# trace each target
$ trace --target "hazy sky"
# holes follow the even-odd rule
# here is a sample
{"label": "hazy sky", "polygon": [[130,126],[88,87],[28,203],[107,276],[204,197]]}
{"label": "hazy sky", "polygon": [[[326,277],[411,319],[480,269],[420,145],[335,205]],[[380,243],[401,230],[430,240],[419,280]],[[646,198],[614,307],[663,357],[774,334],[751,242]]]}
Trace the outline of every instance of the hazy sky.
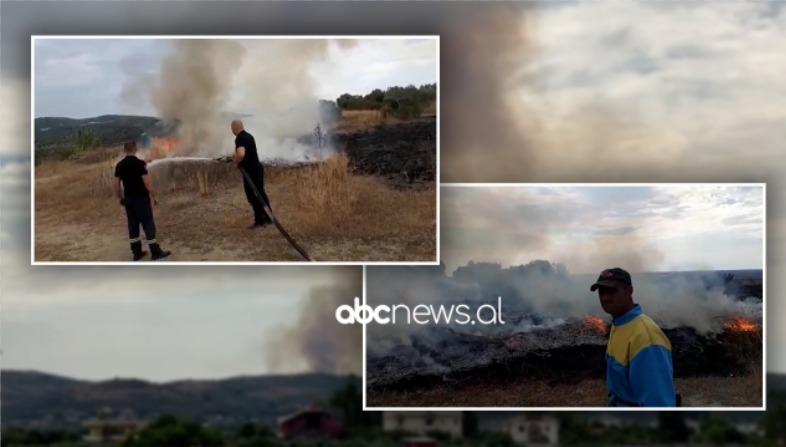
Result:
{"label": "hazy sky", "polygon": [[[172,52],[170,39],[35,39],[35,116],[62,116],[82,118],[115,113],[156,114],[149,101],[130,101],[123,98],[123,87],[140,75],[157,73],[163,58]],[[384,89],[391,86],[419,85],[437,82],[437,39],[362,39],[350,48],[342,48],[333,43],[322,53],[308,61],[308,71],[313,77],[314,83],[308,87],[317,98],[334,100],[344,93],[364,95],[377,88]],[[289,79],[296,79],[301,66],[290,62],[291,54],[281,54],[281,43],[292,44],[293,40],[257,39],[240,41],[247,50],[234,80],[237,95],[243,95],[241,90],[256,80],[255,75],[269,71],[291,71]],[[270,85],[271,90],[292,88],[292,85]],[[222,65],[219,70],[231,71],[232,67]],[[231,110],[240,105],[230,103],[226,106]]]}
{"label": "hazy sky", "polygon": [[[442,180],[456,181],[626,181],[647,182],[684,181],[767,182],[768,284],[768,323],[786,318],[786,251],[786,163],[781,162],[786,134],[786,109],[777,98],[786,96],[786,2],[622,2],[604,0],[505,3],[401,2],[240,2],[227,9],[225,2],[7,2],[3,3],[0,84],[0,175],[4,367],[11,367],[24,349],[44,349],[23,343],[25,336],[8,337],[15,332],[9,316],[26,314],[38,301],[29,299],[27,289],[34,286],[51,301],[62,293],[88,295],[78,288],[79,283],[109,286],[119,279],[96,270],[30,269],[29,264],[30,214],[30,34],[130,33],[179,34],[237,32],[238,27],[272,33],[344,33],[441,35],[441,102],[455,114],[444,112],[441,127]],[[768,369],[786,373],[786,325],[768,324]],[[190,269],[190,280],[198,288],[212,284],[208,270]],[[79,321],[69,307],[57,307],[57,319]],[[143,279],[140,284],[161,287],[178,281]],[[108,85],[122,85],[122,63],[114,78]],[[517,29],[530,30],[524,41],[516,39]],[[172,320],[170,328],[187,327],[179,320]],[[113,105],[98,103],[95,114]],[[107,326],[118,314],[106,313]],[[160,340],[171,349],[180,344]],[[255,330],[246,343],[254,344]],[[83,103],[93,104],[88,93]],[[235,272],[220,270],[231,278]],[[355,75],[349,82],[361,83]]]}
{"label": "hazy sky", "polygon": [[[190,378],[224,378],[239,375],[308,371],[314,369],[298,341],[285,342],[280,337],[287,331],[312,328],[298,328],[305,308],[315,308],[314,300],[352,303],[352,288],[360,294],[359,282],[353,285],[340,268],[278,267],[252,268],[245,267],[201,268],[136,267],[116,268],[57,268],[37,267],[24,273],[9,265],[12,258],[4,255],[2,335],[3,349],[3,368],[37,370],[79,378],[100,380],[115,377],[133,377],[162,381]],[[334,332],[336,324],[328,313],[321,326],[318,338]],[[335,291],[330,293],[311,294],[313,288],[323,286]],[[283,353],[288,363],[277,364]]]}
{"label": "hazy sky", "polygon": [[236,290],[227,293],[222,286],[211,286],[205,281],[196,281],[195,287],[184,287],[185,280],[150,281],[143,278],[144,272],[138,272],[140,277],[124,281],[116,274],[112,282],[132,292],[117,296],[92,290],[62,290],[56,293],[57,301],[50,299],[40,303],[41,296],[24,295],[25,302],[9,301],[3,314],[4,367],[42,370],[81,378],[100,379],[116,376],[139,377],[160,380],[194,377],[225,377],[243,373],[258,374],[266,370],[264,353],[266,332],[270,332],[276,320],[269,315],[297,314],[299,301],[305,296],[307,286],[294,287],[283,285],[267,288],[259,284],[260,293],[251,290],[254,281],[247,280]]}
{"label": "hazy sky", "polygon": [[763,267],[764,207],[763,188],[687,185],[666,185],[655,187],[447,187],[442,190],[442,215],[443,259],[450,271],[472,260],[478,262],[499,262],[505,266],[525,264],[537,258],[565,264],[572,273],[595,273],[605,268],[616,266],[634,270],[657,271],[706,269],[759,269]]}
{"label": "hazy sky", "polygon": [[[746,182],[767,180],[784,191],[783,163],[771,163],[771,159],[781,158],[786,137],[786,109],[772,98],[786,97],[786,9],[783,2],[666,2],[652,1],[624,2],[602,1],[552,2],[529,17],[528,50],[520,59],[504,52],[511,62],[502,106],[508,106],[512,122],[505,127],[518,138],[501,150],[499,145],[485,145],[497,176],[479,181],[577,182],[724,181]],[[526,164],[513,163],[515,153],[527,151]],[[478,170],[480,162],[467,166],[467,171]]]}

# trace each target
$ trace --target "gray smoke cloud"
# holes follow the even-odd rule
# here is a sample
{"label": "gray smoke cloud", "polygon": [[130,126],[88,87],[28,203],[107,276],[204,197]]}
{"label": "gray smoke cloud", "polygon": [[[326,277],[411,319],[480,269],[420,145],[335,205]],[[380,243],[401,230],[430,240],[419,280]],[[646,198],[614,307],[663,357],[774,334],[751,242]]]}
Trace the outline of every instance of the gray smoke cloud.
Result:
{"label": "gray smoke cloud", "polygon": [[[367,328],[367,350],[376,355],[383,355],[402,341],[411,345],[413,335],[431,324],[424,325],[413,323],[412,312],[417,305],[437,305],[444,301],[442,294],[438,288],[436,283],[427,276],[421,275],[429,268],[391,268],[393,269],[369,267],[366,302],[370,306],[387,305],[393,307],[390,316],[392,320],[391,324],[385,325],[370,323]],[[474,285],[469,286],[474,292]]]}
{"label": "gray smoke cloud", "polygon": [[230,40],[185,39],[169,42],[173,50],[162,62],[158,72],[153,74],[140,74],[124,89],[123,98],[127,99],[141,96],[152,104],[161,119],[169,123],[179,122],[176,133],[178,144],[175,150],[182,155],[193,155],[210,148],[218,148],[228,130],[228,124],[222,113],[228,102],[235,75],[246,54],[246,50],[240,43]]}
{"label": "gray smoke cloud", "polygon": [[462,33],[451,33],[450,39],[443,39],[443,58],[451,65],[461,58],[461,70],[444,77],[444,90],[450,93],[441,95],[443,120],[451,124],[450,131],[444,133],[443,148],[449,148],[443,152],[442,182],[519,181],[531,168],[532,157],[524,131],[526,122],[530,119],[526,112],[514,115],[510,90],[520,79],[521,74],[534,50],[530,36],[534,16],[519,5],[509,4],[504,7],[500,5],[469,16],[456,17],[452,29],[462,29]]}
{"label": "gray smoke cloud", "polygon": [[177,124],[174,136],[177,142],[174,152],[179,156],[215,157],[232,154],[234,137],[230,131],[230,120],[241,117],[247,130],[255,136],[260,158],[302,161],[308,156],[328,156],[332,148],[315,152],[311,146],[298,142],[298,137],[309,136],[321,120],[317,80],[309,72],[313,65],[327,60],[331,43],[343,49],[356,45],[356,40],[283,39],[271,40],[189,39],[171,41],[172,51],[163,60],[157,73],[133,74],[123,92],[124,100],[139,104],[140,99],[149,101],[164,121]]}
{"label": "gray smoke cloud", "polygon": [[[410,270],[369,268],[367,299],[372,306],[382,304],[405,304],[411,309],[421,304],[433,309],[428,324],[406,324],[406,311],[397,312],[397,324],[385,325],[369,324],[367,346],[370,353],[380,356],[402,342],[411,344],[413,335],[430,326],[447,326],[460,332],[476,335],[507,334],[560,326],[572,319],[582,319],[590,315],[598,316],[608,322],[612,318],[603,312],[596,293],[589,288],[603,269],[613,267],[627,268],[631,273],[634,286],[634,300],[664,328],[690,327],[703,335],[723,330],[725,322],[734,317],[742,317],[761,324],[763,319],[761,299],[747,296],[745,292],[727,288],[723,277],[715,273],[655,273],[648,268],[661,254],[648,250],[636,251],[634,244],[622,249],[609,250],[606,238],[597,242],[595,251],[586,253],[586,258],[595,260],[586,264],[595,274],[571,274],[563,264],[535,261],[522,267],[499,268],[499,264],[469,264],[455,271],[451,277],[437,275],[429,277],[421,267]],[[498,308],[500,298],[503,318],[514,323],[503,325],[480,325],[458,324],[459,314],[454,313],[449,325],[444,316],[450,307],[465,303],[470,306],[469,315],[474,317],[478,306]],[[441,305],[444,311],[442,319],[435,322],[433,316]]]}
{"label": "gray smoke cloud", "polygon": [[[523,264],[536,259],[547,259],[557,266],[542,261],[520,271],[500,275],[499,269],[482,265],[473,267],[474,277],[486,280],[464,282],[460,291],[454,286],[438,291],[430,281],[415,282],[411,276],[381,277],[380,283],[369,281],[369,300],[388,299],[387,292],[416,283],[415,300],[428,304],[437,301],[456,302],[457,296],[478,303],[490,303],[497,298],[491,293],[501,293],[505,308],[514,313],[530,312],[558,321],[567,318],[580,318],[590,314],[611,318],[603,314],[596,293],[591,293],[589,287],[603,269],[614,267],[622,267],[634,275],[634,298],[650,314],[666,327],[689,326],[702,333],[721,329],[724,318],[739,316],[761,321],[761,302],[748,303],[743,290],[725,286],[721,275],[664,275],[651,273],[668,270],[667,255],[647,228],[649,220],[638,213],[624,219],[617,213],[596,213],[597,206],[575,201],[568,196],[543,200],[525,195],[502,194],[491,188],[443,188],[443,242],[447,241],[442,260],[450,270],[455,270],[473,260],[505,266]],[[510,327],[462,325],[461,332],[510,330]],[[712,270],[707,265],[691,265],[681,270]],[[632,194],[627,200],[650,200],[643,195],[638,199]],[[390,331],[394,329],[374,327],[372,331]],[[529,330],[532,324],[526,322],[522,330]],[[585,236],[589,232],[596,235],[589,240]],[[741,226],[741,231],[758,232]],[[752,221],[753,229],[758,222],[755,216]],[[486,284],[484,292],[478,282]]]}
{"label": "gray smoke cloud", "polygon": [[300,40],[244,41],[249,49],[248,57],[259,62],[246,64],[238,75],[238,86],[243,92],[238,104],[243,110],[253,110],[265,119],[253,119],[265,135],[272,138],[281,139],[302,134],[313,128],[321,120],[317,103],[320,98],[316,95],[319,80],[310,73],[314,64],[325,60],[332,41],[341,49],[347,49],[356,45],[357,41],[353,39],[329,40],[302,39]]}
{"label": "gray smoke cloud", "polygon": [[559,223],[575,219],[575,212],[569,207],[559,203],[545,204],[535,198],[524,195],[512,196],[507,189],[486,188],[444,187],[441,191],[441,260],[451,271],[473,258],[481,258],[486,262],[496,262],[506,265],[514,264],[521,252],[540,253],[550,249],[550,234],[559,229],[553,228]]}
{"label": "gray smoke cloud", "polygon": [[282,327],[279,332],[267,336],[267,362],[272,373],[289,372],[304,364],[309,371],[338,374],[362,374],[362,325],[342,325],[336,320],[335,313],[337,308],[344,304],[352,305],[356,297],[362,299],[362,268],[344,268],[335,272],[335,283],[328,286],[314,288],[310,293],[295,321]]}
{"label": "gray smoke cloud", "polygon": [[[717,66],[739,66],[744,77],[763,78],[773,73],[749,62],[752,56],[741,48],[755,43],[740,38],[752,35],[739,22],[760,23],[742,17],[760,17],[752,6],[725,9],[712,19],[694,9],[688,9],[683,21],[653,5],[637,4],[624,11],[615,5],[603,3],[577,7],[565,6],[564,22],[550,22],[561,12],[540,12],[535,8],[550,9],[543,3],[534,2],[535,9],[502,4],[468,17],[450,17],[460,31],[443,38],[443,59],[453,70],[443,81],[442,114],[451,129],[442,139],[442,182],[569,182],[635,182],[645,178],[665,181],[759,181],[762,175],[775,179],[776,168],[761,163],[775,154],[777,121],[764,94],[724,81]],[[695,73],[698,68],[655,55],[695,46],[700,51],[725,55],[707,59],[705,82],[692,81],[693,74],[667,94],[659,93],[660,76],[620,76],[617,84],[601,82],[597,78],[612,79],[625,63],[651,61],[666,73]],[[721,29],[740,34],[738,50],[726,52],[711,45],[713,33]],[[661,101],[683,88],[685,92],[674,97],[696,96],[699,84],[705,100],[687,103],[683,108]],[[753,155],[731,162],[737,149],[753,140],[762,142]],[[660,19],[632,30],[626,23],[649,10]],[[779,30],[777,19],[769,18],[760,22],[761,32]],[[728,119],[724,132],[716,135],[704,124]],[[693,30],[696,22],[706,20],[704,40],[699,44]],[[739,92],[729,96],[733,108],[722,108],[713,102],[715,97],[725,98],[729,91]],[[594,15],[603,16],[603,25],[589,27],[579,26],[571,20],[589,23]],[[576,45],[554,46],[550,39],[559,40],[570,34]],[[638,97],[631,97],[621,104],[613,98],[638,88]],[[598,87],[563,88],[565,84],[583,80]],[[673,36],[646,41],[651,36],[661,36],[672,27],[681,29]],[[773,49],[767,67],[784,64]],[[620,51],[611,51],[595,42],[612,43]],[[669,110],[668,115],[657,115],[655,109]],[[757,57],[771,53],[763,50]]]}
{"label": "gray smoke cloud", "polygon": [[555,261],[570,266],[570,270],[578,272],[598,272],[613,265],[622,267],[632,273],[642,273],[662,270],[666,257],[664,252],[649,244],[638,233],[628,233],[624,234],[609,234],[596,236],[586,244],[575,244],[566,251],[558,252],[552,257]]}

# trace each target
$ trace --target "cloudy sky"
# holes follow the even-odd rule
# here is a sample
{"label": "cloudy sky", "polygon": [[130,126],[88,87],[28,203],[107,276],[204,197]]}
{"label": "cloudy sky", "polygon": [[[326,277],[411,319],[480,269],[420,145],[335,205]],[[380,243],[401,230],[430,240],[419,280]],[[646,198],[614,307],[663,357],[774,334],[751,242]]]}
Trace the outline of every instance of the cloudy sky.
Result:
{"label": "cloudy sky", "polygon": [[[146,378],[152,380],[171,380],[191,377],[216,378],[245,374],[262,374],[272,369],[267,352],[270,338],[281,327],[290,326],[296,322],[311,287],[330,284],[335,271],[249,270],[237,275],[227,269],[211,274],[210,281],[196,279],[186,270],[143,268],[127,271],[108,268],[83,272],[73,269],[67,271],[43,268],[21,280],[5,275],[3,302],[3,368],[32,369],[87,379],[104,379],[118,376]],[[298,359],[292,370],[305,369],[303,359]]]}
{"label": "cloudy sky", "polygon": [[311,371],[318,365],[323,372],[345,373],[348,363],[358,371],[360,365],[347,362],[338,343],[323,343],[320,348],[334,357],[331,362],[320,361],[308,347],[320,339],[327,340],[347,329],[330,320],[331,313],[327,311],[317,327],[303,317],[320,311],[320,301],[335,309],[336,303],[349,303],[362,293],[357,268],[225,268],[202,274],[187,268],[97,268],[86,271],[80,267],[67,269],[39,267],[27,272],[9,266],[9,259],[4,255],[2,332],[3,368],[37,370],[83,379],[101,380],[116,377],[134,377],[157,381],[177,380],[187,378],[222,378],[269,373]]}
{"label": "cloudy sky", "polygon": [[618,266],[634,271],[661,271],[715,269],[763,269],[764,203],[763,187],[670,185],[653,187],[444,187],[442,193],[442,214],[443,260],[450,271],[469,262],[499,262],[505,266],[525,264],[538,258],[565,264],[572,273],[594,273],[608,267]]}
{"label": "cloudy sky", "polygon": [[[285,75],[264,87],[270,90],[280,90],[296,86],[323,99],[335,99],[345,93],[364,95],[377,88],[384,89],[391,86],[418,85],[437,82],[437,39],[409,39],[392,38],[388,39],[361,39],[349,48],[320,39],[309,42],[325,45],[324,50],[308,53],[293,45],[309,41],[286,39],[240,40],[246,51],[232,80],[237,99],[226,106],[234,111],[239,105],[245,86],[261,82],[259,73],[280,72]],[[35,40],[35,116],[62,116],[80,118],[119,113],[156,115],[154,107],[142,97],[140,101],[129,100],[124,95],[124,89],[137,78],[146,74],[157,74],[164,59],[174,51],[170,39],[59,39],[45,38]],[[304,70],[314,78],[312,82],[289,85],[299,78],[299,71]],[[233,71],[229,63],[217,69],[228,72]],[[287,45],[292,45],[297,55],[287,51]]]}
{"label": "cloudy sky", "polygon": [[[221,35],[237,31],[238,27],[272,33],[344,33],[441,35],[442,181],[465,182],[633,181],[644,182],[684,181],[767,182],[769,322],[786,318],[786,256],[786,164],[781,162],[786,132],[786,110],[778,100],[786,93],[786,9],[784,2],[619,2],[603,0],[499,3],[412,2],[352,2],[299,4],[292,2],[240,2],[228,9],[225,2],[3,2],[0,61],[0,197],[2,201],[0,241],[3,272],[3,366],[12,361],[19,342],[7,338],[14,324],[6,315],[26,315],[45,298],[56,301],[61,293],[90,300],[107,299],[103,292],[79,291],[78,282],[109,287],[123,274],[97,275],[95,271],[34,270],[29,267],[30,212],[30,34],[130,33],[187,34],[203,31]],[[777,348],[786,340],[786,325],[768,326],[768,370],[786,372],[786,354]],[[210,275],[186,269],[184,277],[141,281],[144,285],[175,287],[179,284],[211,285]],[[117,64],[115,85],[124,85],[123,73],[139,69],[149,60],[130,57]],[[58,318],[79,320],[64,306]],[[63,102],[93,103],[87,92],[82,102],[65,97]],[[243,274],[221,272],[240,281]],[[33,295],[27,289],[34,286],[40,290]]]}

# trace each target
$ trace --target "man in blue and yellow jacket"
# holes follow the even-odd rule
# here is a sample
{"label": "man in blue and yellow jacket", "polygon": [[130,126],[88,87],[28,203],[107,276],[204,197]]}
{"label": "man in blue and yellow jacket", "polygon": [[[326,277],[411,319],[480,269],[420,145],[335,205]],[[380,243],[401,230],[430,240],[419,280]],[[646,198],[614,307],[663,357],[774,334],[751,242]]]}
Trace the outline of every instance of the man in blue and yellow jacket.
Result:
{"label": "man in blue and yellow jacket", "polygon": [[676,407],[676,398],[673,380],[673,368],[670,342],[658,325],[649,317],[643,313],[641,306],[633,301],[633,287],[630,273],[620,268],[612,268],[603,271],[596,282],[591,287],[591,292],[598,290],[600,303],[604,311],[611,315],[613,319],[606,355],[607,371],[608,402],[610,406],[621,407]]}

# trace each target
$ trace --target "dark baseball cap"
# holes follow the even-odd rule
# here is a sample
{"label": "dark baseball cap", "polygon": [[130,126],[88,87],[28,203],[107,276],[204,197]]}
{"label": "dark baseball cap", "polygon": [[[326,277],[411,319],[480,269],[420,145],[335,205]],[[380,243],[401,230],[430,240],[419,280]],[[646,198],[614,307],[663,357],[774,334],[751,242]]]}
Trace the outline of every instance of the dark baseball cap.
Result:
{"label": "dark baseball cap", "polygon": [[619,285],[624,285],[628,286],[632,285],[631,275],[625,270],[616,266],[615,268],[606,269],[600,274],[597,281],[590,287],[593,292],[602,286],[611,287],[615,287]]}

